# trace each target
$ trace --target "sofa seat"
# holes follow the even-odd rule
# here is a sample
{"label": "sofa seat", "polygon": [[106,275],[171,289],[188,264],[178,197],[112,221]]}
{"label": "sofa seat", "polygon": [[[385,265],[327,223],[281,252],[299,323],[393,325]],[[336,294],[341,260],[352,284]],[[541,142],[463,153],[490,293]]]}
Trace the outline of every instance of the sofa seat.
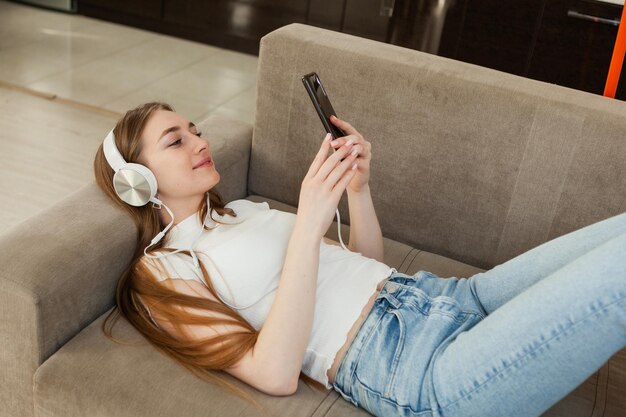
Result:
{"label": "sofa seat", "polygon": [[[101,327],[110,310],[82,330],[39,367],[34,377],[35,416],[91,417],[102,416],[110,417],[119,416],[149,417],[175,415],[189,417],[257,415],[257,411],[242,399],[198,379],[184,368],[154,348],[122,317],[113,328],[113,336],[128,344],[123,345],[112,342],[102,334]],[[227,380],[251,395],[265,407],[272,416],[323,416],[370,415],[365,410],[355,407],[332,390],[322,393],[300,382],[297,393],[291,396],[276,397],[265,394],[223,372]],[[413,274],[420,270],[426,270],[443,277],[469,277],[484,270],[455,260],[421,250],[393,240],[384,238],[385,263],[404,273]],[[544,416],[578,415],[583,410],[588,410],[582,415],[592,415],[598,377],[595,375],[546,412]],[[257,195],[251,195],[246,198],[255,202],[267,201],[271,208],[296,213],[295,207]],[[333,222],[326,236],[337,241],[337,223]],[[342,235],[346,244],[349,236],[349,226],[342,225]]]}

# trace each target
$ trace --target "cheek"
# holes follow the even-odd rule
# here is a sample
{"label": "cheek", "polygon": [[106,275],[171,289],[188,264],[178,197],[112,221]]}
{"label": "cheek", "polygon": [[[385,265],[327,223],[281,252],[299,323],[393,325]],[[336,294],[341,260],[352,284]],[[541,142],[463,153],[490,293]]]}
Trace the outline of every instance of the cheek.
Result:
{"label": "cheek", "polygon": [[162,188],[167,188],[180,186],[184,186],[185,182],[192,176],[194,175],[195,171],[186,163],[174,160],[168,160],[166,161],[160,161],[152,164],[152,168],[151,169],[155,176],[159,187]]}

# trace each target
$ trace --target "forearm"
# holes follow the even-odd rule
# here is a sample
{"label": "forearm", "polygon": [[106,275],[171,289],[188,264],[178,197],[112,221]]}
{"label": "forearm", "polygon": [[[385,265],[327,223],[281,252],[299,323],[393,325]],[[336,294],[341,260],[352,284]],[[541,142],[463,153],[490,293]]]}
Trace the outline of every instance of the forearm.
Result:
{"label": "forearm", "polygon": [[273,370],[275,379],[281,381],[288,387],[297,386],[297,382],[312,329],[319,262],[320,239],[307,228],[296,223],[289,242],[278,289],[274,300],[265,322],[259,334],[254,350],[254,356],[264,369]]}
{"label": "forearm", "polygon": [[350,229],[349,246],[350,250],[361,253],[363,255],[377,260],[383,263],[383,237],[373,204],[369,186],[366,186],[366,188],[358,193],[348,190],[348,197],[350,221]]}

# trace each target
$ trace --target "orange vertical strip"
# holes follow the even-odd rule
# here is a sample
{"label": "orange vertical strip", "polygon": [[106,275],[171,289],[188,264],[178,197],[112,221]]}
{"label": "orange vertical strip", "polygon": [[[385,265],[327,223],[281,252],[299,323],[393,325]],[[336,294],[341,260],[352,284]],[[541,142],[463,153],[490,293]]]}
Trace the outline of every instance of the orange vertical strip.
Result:
{"label": "orange vertical strip", "polygon": [[610,65],[604,92],[603,96],[614,98],[623,62],[625,51],[626,53],[626,24],[622,25],[626,16],[626,0],[623,8],[622,13],[612,57]]}

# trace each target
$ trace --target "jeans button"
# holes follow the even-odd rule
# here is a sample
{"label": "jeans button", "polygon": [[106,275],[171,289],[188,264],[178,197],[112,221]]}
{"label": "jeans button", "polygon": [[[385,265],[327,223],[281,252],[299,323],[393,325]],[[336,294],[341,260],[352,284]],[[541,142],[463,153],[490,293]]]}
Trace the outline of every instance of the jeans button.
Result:
{"label": "jeans button", "polygon": [[398,287],[397,284],[390,282],[388,282],[386,286],[388,294],[389,293],[394,293]]}

